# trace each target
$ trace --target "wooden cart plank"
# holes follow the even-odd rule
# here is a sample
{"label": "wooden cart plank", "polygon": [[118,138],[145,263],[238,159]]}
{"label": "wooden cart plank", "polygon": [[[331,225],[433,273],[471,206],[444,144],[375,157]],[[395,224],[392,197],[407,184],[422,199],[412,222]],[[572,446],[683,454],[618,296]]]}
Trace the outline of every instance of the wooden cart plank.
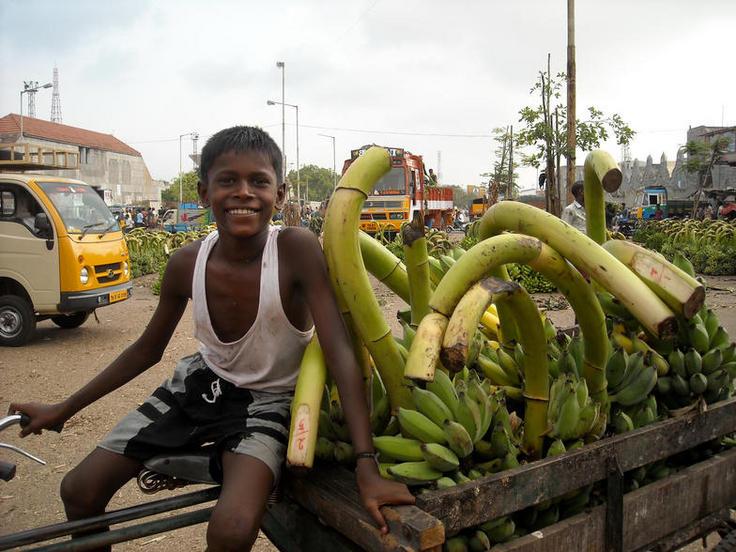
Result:
{"label": "wooden cart plank", "polygon": [[287,492],[302,506],[317,516],[321,521],[337,530],[359,546],[367,550],[408,551],[439,551],[445,539],[444,527],[440,521],[414,506],[383,507],[382,510],[390,531],[388,535],[382,535],[360,502],[353,474],[344,468],[330,467],[314,471],[306,478],[290,477],[287,482]]}
{"label": "wooden cart plank", "polygon": [[684,528],[658,540],[656,544],[647,546],[636,552],[674,552],[684,546],[700,538],[704,538],[718,529],[731,530],[728,524],[729,512],[728,508],[712,514],[693,523]]}
{"label": "wooden cart plank", "polygon": [[[652,550],[652,546],[661,541],[655,550],[667,551],[690,541],[702,532],[718,525],[718,519],[723,519],[724,510],[736,504],[736,448],[687,468],[671,476],[641,488],[624,496],[624,551],[631,552],[642,550]],[[601,505],[583,513],[505,544],[494,546],[494,552],[603,552],[605,548],[605,505]]]}
{"label": "wooden cart plank", "polygon": [[561,456],[545,459],[448,489],[420,495],[416,506],[443,521],[447,534],[452,535],[465,528],[514,512],[606,478],[607,459],[615,454],[621,468],[625,472],[673,455],[725,434],[736,431],[736,397],[711,406],[703,414],[694,411],[683,416],[652,424],[638,430],[599,441],[576,451]]}

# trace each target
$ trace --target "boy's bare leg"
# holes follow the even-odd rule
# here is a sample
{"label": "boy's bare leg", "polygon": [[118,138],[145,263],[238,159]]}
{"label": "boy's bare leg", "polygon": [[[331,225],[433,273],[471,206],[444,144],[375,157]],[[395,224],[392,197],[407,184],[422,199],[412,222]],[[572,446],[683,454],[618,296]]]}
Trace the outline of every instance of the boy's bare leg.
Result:
{"label": "boy's bare leg", "polygon": [[207,529],[208,552],[235,551],[245,551],[250,550],[257,537],[268,498],[273,488],[274,476],[269,467],[262,461],[250,456],[227,452],[223,453],[223,481],[222,490]]}
{"label": "boy's bare leg", "polygon": [[[66,475],[62,481],[60,492],[68,520],[75,520],[103,514],[108,503],[117,490],[138,473],[141,468],[141,462],[100,448],[95,448],[88,456]],[[97,550],[110,550],[110,547],[104,547]]]}

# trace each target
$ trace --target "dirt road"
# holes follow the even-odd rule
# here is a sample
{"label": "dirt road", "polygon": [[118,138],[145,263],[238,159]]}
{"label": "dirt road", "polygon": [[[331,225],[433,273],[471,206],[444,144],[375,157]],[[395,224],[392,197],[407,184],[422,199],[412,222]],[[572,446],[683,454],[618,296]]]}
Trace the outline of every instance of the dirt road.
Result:
{"label": "dirt road", "polygon": [[[48,461],[44,468],[24,459],[17,459],[18,474],[13,481],[0,485],[0,533],[6,533],[61,521],[64,515],[57,491],[63,475],[80,461],[121,417],[145,399],[153,389],[168,377],[179,358],[196,350],[196,342],[192,336],[191,312],[188,308],[160,363],[114,394],[97,402],[69,421],[62,434],[49,433],[25,439],[21,445]],[[0,372],[2,379],[0,390],[0,409],[5,409],[11,400],[59,401],[63,399],[95,375],[139,335],[151,316],[157,301],[148,288],[152,277],[137,279],[131,300],[98,310],[99,324],[93,319],[77,330],[60,330],[49,321],[40,323],[35,338],[24,348],[0,348]],[[117,546],[115,550],[204,550],[205,526],[199,525],[163,535],[149,537]],[[736,278],[712,278],[710,284],[717,288],[709,292],[708,301],[718,312],[724,325],[732,336],[736,336]],[[144,499],[134,483],[129,483],[112,499],[111,508],[118,508],[133,505]],[[388,319],[393,321],[398,304],[391,294],[379,289],[377,295]],[[563,310],[549,313],[552,319],[562,326],[572,324],[572,312]],[[259,552],[276,549],[262,536],[254,549]],[[18,444],[20,439],[6,431],[3,440]],[[398,324],[392,323],[394,331],[398,333]]]}

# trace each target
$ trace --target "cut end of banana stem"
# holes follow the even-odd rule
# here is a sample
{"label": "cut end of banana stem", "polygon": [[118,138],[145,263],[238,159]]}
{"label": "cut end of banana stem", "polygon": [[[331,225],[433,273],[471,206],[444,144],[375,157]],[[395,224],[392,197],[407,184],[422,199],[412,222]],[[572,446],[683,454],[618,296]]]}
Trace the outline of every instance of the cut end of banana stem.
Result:
{"label": "cut end of banana stem", "polygon": [[692,294],[683,306],[683,314],[686,319],[691,319],[702,307],[705,301],[705,289],[702,285],[694,289]]}
{"label": "cut end of banana stem", "polygon": [[677,321],[675,315],[665,319],[660,322],[657,327],[658,337],[663,340],[667,340],[672,338],[678,334],[678,328]]}
{"label": "cut end of banana stem", "polygon": [[620,169],[616,168],[608,171],[601,180],[601,183],[603,187],[607,192],[612,193],[618,190],[621,185],[622,181],[622,173]]}
{"label": "cut end of banana stem", "polygon": [[462,344],[456,344],[446,348],[444,346],[440,352],[440,360],[445,367],[452,372],[456,373],[461,371],[465,365],[467,354],[467,347]]}

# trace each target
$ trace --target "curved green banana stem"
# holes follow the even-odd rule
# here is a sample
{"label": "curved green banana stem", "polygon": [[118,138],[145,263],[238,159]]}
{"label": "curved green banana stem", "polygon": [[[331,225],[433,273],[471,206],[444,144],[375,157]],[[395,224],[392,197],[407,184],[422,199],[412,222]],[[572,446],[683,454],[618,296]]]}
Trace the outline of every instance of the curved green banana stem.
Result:
{"label": "curved green banana stem", "polygon": [[[500,323],[500,329],[499,340],[505,348],[509,350],[513,349],[518,340],[519,330],[517,323],[514,317],[513,309],[505,303],[496,305],[498,316]],[[512,281],[505,265],[497,267],[490,271],[490,275],[506,281]]]}
{"label": "curved green banana stem", "polygon": [[390,157],[384,148],[372,147],[352,164],[340,181],[327,210],[324,225],[324,250],[333,286],[340,291],[344,304],[348,307],[361,339],[370,352],[387,390],[392,409],[412,406],[411,392],[403,383],[404,362],[371,288],[358,243],[358,226],[360,213],[363,203],[375,184],[390,168]]}
{"label": "curved green banana stem", "polygon": [[[605,289],[618,298],[649,332],[660,339],[672,336],[677,332],[676,318],[666,304],[627,268],[608,252],[585,235],[553,215],[534,207],[514,201],[503,201],[492,206],[481,218],[478,232],[481,239],[496,235],[508,230],[535,237],[545,242],[580,270],[588,274]],[[459,264],[467,254],[460,258]]]}
{"label": "curved green banana stem", "polygon": [[405,265],[387,248],[377,240],[361,230],[358,235],[362,258],[366,269],[370,273],[408,304],[410,303],[409,281]]}
{"label": "curved green banana stem", "polygon": [[688,319],[692,318],[701,308],[705,299],[705,290],[703,285],[694,278],[670,262],[662,255],[631,242],[622,240],[609,240],[602,246],[610,253],[627,266],[645,282],[664,302],[678,314]]}
{"label": "curved green banana stem", "polygon": [[553,283],[566,298],[575,313],[582,334],[584,363],[582,373],[587,383],[591,396],[602,405],[607,405],[607,385],[605,369],[610,350],[610,344],[607,333],[604,312],[592,288],[579,272],[552,248],[544,244],[539,256],[528,263],[530,267],[540,273]]}
{"label": "curved green banana stem", "polygon": [[498,305],[505,303],[511,307],[518,324],[523,330],[518,337],[524,351],[524,381],[523,396],[525,401],[523,447],[532,458],[540,458],[542,454],[543,436],[547,429],[547,411],[549,399],[549,367],[547,355],[547,343],[542,320],[538,308],[525,289],[515,282],[508,282],[495,278],[487,278],[483,285],[494,291],[493,300]]}
{"label": "curved green banana stem", "polygon": [[539,255],[542,247],[542,242],[535,238],[516,234],[504,234],[481,241],[463,254],[447,272],[438,285],[430,299],[430,307],[434,310],[443,314],[449,318],[460,300],[470,287],[495,269],[512,262],[519,263],[526,263]]}
{"label": "curved green banana stem", "polygon": [[409,287],[411,314],[411,324],[416,327],[430,311],[429,300],[431,293],[429,264],[425,231],[421,213],[417,210],[411,223],[403,225],[401,232],[406,263],[406,267],[409,283]]}
{"label": "curved green banana stem", "polygon": [[622,180],[622,173],[612,156],[603,150],[594,150],[587,154],[584,165],[584,198],[586,217],[586,227],[587,235],[598,244],[603,244],[606,240],[605,204],[604,191],[613,192],[620,187]]}

